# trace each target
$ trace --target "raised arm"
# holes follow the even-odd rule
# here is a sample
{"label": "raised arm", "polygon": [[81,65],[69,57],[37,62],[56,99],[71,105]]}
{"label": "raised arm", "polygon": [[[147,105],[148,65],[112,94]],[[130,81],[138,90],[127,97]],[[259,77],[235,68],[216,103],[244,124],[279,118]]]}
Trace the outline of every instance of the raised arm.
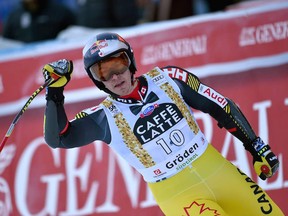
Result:
{"label": "raised arm", "polygon": [[45,140],[50,147],[55,148],[70,148],[82,146],[90,143],[96,140],[100,140],[109,143],[111,138],[110,131],[105,113],[101,108],[91,113],[81,112],[71,121],[68,120],[64,107],[64,88],[69,81],[73,70],[73,62],[64,59],[45,65],[43,69],[43,73],[46,80],[53,76],[57,81],[46,89],[46,100],[47,100],[44,119],[44,134]]}

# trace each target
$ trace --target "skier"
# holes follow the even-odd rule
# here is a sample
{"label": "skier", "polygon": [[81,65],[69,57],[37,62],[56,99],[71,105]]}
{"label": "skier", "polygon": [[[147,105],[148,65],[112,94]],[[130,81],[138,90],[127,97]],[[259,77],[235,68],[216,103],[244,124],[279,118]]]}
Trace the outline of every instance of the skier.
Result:
{"label": "skier", "polygon": [[[191,107],[211,115],[218,122],[219,128],[223,127],[236,137],[243,142],[244,147],[252,154],[254,168],[258,176],[264,180],[273,176],[278,168],[279,162],[269,145],[265,143],[255,134],[248,121],[234,102],[200,81],[193,73],[179,67],[169,66],[162,68],[157,67],[139,77],[135,77],[136,65],[133,52],[129,43],[119,35],[115,33],[101,33],[92,38],[83,49],[84,66],[90,78],[98,88],[109,94],[97,107],[86,109],[77,114],[73,120],[69,121],[65,113],[64,104],[64,88],[70,80],[73,69],[72,61],[65,59],[46,64],[43,69],[43,73],[46,80],[53,78],[57,81],[47,88],[46,97],[47,102],[45,111],[44,132],[45,140],[51,148],[71,148],[84,146],[96,140],[103,141],[123,158],[141,174],[151,190],[157,203],[165,215],[175,216],[180,215],[211,215],[211,211],[216,215],[230,215],[234,216],[253,215],[269,215],[277,216],[284,215],[279,208],[267,194],[255,183],[239,169],[223,157],[206,139],[196,122]],[[193,212],[193,205],[198,206],[197,211]]]}

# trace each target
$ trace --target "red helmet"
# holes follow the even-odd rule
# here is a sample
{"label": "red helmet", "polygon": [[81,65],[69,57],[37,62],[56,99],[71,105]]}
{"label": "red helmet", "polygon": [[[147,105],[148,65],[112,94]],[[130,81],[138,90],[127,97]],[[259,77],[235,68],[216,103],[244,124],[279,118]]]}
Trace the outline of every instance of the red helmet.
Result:
{"label": "red helmet", "polygon": [[91,73],[90,68],[94,64],[107,59],[112,56],[116,54],[121,52],[125,52],[130,60],[130,64],[129,69],[131,73],[131,77],[133,80],[133,76],[137,70],[135,61],[133,51],[129,43],[125,40],[119,35],[115,33],[102,33],[97,35],[90,40],[88,42],[85,46],[83,50],[84,65],[85,69],[89,76],[97,87],[102,90],[108,93],[113,95],[114,93],[108,90],[101,81],[96,80]]}

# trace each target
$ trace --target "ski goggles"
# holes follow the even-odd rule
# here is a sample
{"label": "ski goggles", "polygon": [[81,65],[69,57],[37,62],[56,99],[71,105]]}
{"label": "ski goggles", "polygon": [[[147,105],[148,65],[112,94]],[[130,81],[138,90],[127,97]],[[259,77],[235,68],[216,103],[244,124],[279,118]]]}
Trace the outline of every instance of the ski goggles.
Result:
{"label": "ski goggles", "polygon": [[111,56],[107,59],[99,62],[95,64],[90,67],[90,71],[94,79],[98,81],[109,81],[112,77],[114,75],[120,75],[124,73],[128,70],[129,70],[130,63],[131,63],[129,58],[125,52],[121,52]]}

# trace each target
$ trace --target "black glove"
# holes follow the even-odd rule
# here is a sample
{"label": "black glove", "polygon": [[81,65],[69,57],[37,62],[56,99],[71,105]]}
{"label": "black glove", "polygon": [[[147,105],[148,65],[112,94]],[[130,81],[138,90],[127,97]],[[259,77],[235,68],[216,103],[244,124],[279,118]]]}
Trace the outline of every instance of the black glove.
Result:
{"label": "black glove", "polygon": [[73,62],[70,60],[65,59],[61,59],[61,60],[56,61],[45,65],[42,70],[45,81],[46,81],[52,78],[55,81],[48,87],[63,87],[70,81],[72,72],[73,72]]}
{"label": "black glove", "polygon": [[279,165],[279,161],[276,155],[272,152],[270,147],[269,145],[264,143],[260,137],[257,137],[252,143],[252,149],[249,149],[253,157],[253,163],[254,169],[258,176],[263,180],[264,180],[271,177],[275,174],[278,169]]}

